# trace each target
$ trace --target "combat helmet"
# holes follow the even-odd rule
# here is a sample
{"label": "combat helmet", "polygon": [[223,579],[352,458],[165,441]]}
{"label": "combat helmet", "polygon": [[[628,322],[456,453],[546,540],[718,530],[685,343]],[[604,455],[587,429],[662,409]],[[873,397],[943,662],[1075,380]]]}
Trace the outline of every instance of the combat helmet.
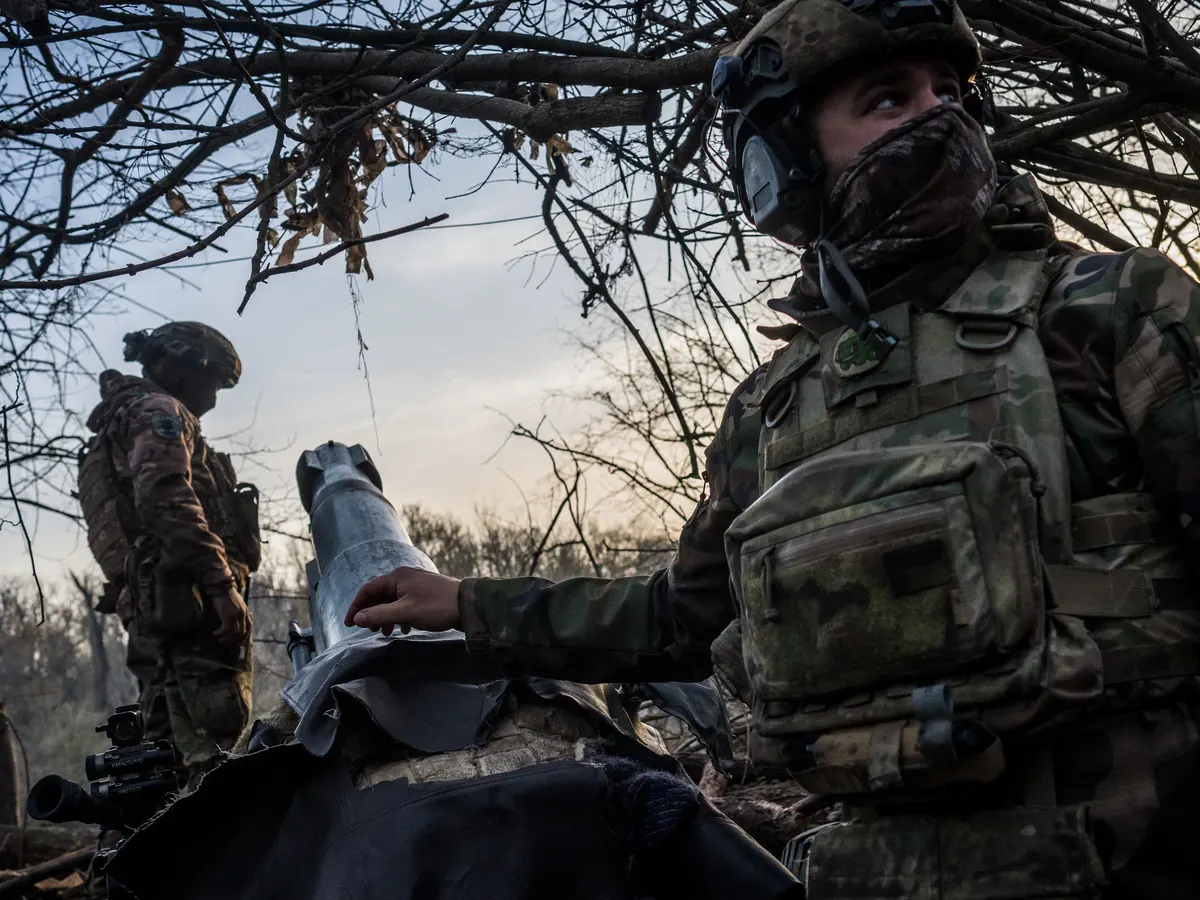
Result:
{"label": "combat helmet", "polygon": [[126,334],[124,358],[128,361],[136,361],[148,366],[166,360],[179,363],[184,366],[218,374],[223,378],[222,388],[230,388],[237,384],[241,373],[241,361],[232,343],[216,329],[199,322],[182,321],[168,323],[154,329]]}
{"label": "combat helmet", "polygon": [[[868,60],[876,62],[896,55],[926,48],[947,60],[969,89],[977,76],[981,60],[980,46],[956,0],[788,0],[769,12],[732,50],[717,61],[712,80],[712,93],[721,103],[728,168],[743,211],[759,231],[795,245],[807,245],[820,234],[825,170],[804,104],[845,66]],[[981,118],[982,103],[974,95],[966,105]]]}

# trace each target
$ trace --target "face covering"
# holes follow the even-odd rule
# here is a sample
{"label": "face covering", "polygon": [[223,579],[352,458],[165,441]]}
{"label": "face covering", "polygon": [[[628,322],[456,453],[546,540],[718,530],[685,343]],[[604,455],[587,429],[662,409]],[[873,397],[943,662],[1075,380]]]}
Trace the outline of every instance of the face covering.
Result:
{"label": "face covering", "polygon": [[840,176],[832,189],[829,202],[833,217],[824,237],[838,247],[855,270],[871,271],[953,249],[965,232],[977,230],[995,195],[997,179],[995,164],[982,128],[957,104],[942,104],[895,129],[864,149]]}
{"label": "face covering", "polygon": [[[823,239],[839,251],[849,270],[863,285],[874,310],[907,299],[922,305],[939,305],[988,252],[989,244],[983,221],[997,190],[996,167],[983,128],[958,104],[942,104],[896,128],[865,148],[843,171],[831,190]],[[810,250],[803,259],[803,273],[793,288],[792,295],[777,308],[805,321],[834,316],[822,297],[815,253]],[[917,293],[899,297],[898,287]]]}

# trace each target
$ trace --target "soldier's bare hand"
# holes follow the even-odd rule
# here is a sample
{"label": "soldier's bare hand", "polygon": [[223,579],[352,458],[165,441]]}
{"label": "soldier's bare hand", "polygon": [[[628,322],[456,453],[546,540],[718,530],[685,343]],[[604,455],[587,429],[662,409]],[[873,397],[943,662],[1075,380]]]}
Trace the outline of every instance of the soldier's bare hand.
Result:
{"label": "soldier's bare hand", "polygon": [[229,644],[237,644],[243,640],[251,627],[251,616],[246,604],[241,595],[235,588],[231,587],[224,592],[214,593],[210,598],[220,623],[219,627],[213,633],[219,642]]}
{"label": "soldier's bare hand", "polygon": [[400,567],[387,574],[372,579],[361,588],[351,603],[344,620],[347,626],[355,625],[390,635],[396,626],[406,633],[411,627],[426,631],[441,631],[456,627],[459,621],[458,598],[459,579],[416,568]]}

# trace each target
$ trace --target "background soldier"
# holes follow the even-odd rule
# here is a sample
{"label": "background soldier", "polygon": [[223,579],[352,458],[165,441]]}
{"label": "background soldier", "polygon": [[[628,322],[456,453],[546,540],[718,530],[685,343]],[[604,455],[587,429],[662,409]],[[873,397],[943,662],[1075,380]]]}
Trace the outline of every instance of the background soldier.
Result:
{"label": "background soldier", "polygon": [[170,739],[180,751],[189,778],[207,770],[232,745],[249,719],[251,695],[251,622],[245,601],[250,575],[260,563],[256,489],[237,482],[229,455],[213,452],[200,433],[199,418],[214,407],[218,390],[236,385],[242,366],[233,345],[214,328],[195,322],[173,322],[150,331],[125,335],[125,359],[143,364],[143,378],[108,370],[99,375],[101,400],[86,423],[95,434],[81,459],[79,495],[89,533],[89,544],[108,581],[100,609],[118,614],[129,632],[127,662],[137,679],[149,739]]}
{"label": "background soldier", "polygon": [[790,0],[767,15],[714,72],[713,91],[722,101],[730,172],[745,210],[761,231],[804,249],[802,274],[788,297],[770,304],[795,322],[771,331],[787,345],[736,391],[707,459],[708,495],[685,526],[671,567],[648,576],[613,580],[465,579],[401,569],[364,587],[347,618],[366,627],[464,628],[470,646],[527,672],[586,681],[697,679],[711,671],[710,648],[745,668],[738,677],[753,703],[752,759],[844,801],[845,821],[793,842],[787,857],[821,899],[878,896],[1183,898],[1200,896],[1200,867],[1188,836],[1197,833],[1200,769],[1197,719],[1200,631],[1195,573],[1200,544],[1200,287],[1156,250],[1096,254],[1058,240],[1033,178],[997,171],[971,92],[981,52],[960,11],[948,0]]}

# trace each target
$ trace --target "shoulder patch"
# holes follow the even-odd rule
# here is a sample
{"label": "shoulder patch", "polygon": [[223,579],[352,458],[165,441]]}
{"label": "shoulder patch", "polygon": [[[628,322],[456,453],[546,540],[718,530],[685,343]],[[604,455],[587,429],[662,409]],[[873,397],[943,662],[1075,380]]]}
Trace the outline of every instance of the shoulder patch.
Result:
{"label": "shoulder patch", "polygon": [[183,429],[181,420],[179,416],[163,412],[155,412],[151,418],[151,427],[156,435],[170,441],[176,441],[180,439]]}
{"label": "shoulder patch", "polygon": [[1100,297],[1115,290],[1122,271],[1126,264],[1129,253],[1107,253],[1089,252],[1070,261],[1061,271],[1051,287],[1051,292],[1059,294],[1067,301]]}

